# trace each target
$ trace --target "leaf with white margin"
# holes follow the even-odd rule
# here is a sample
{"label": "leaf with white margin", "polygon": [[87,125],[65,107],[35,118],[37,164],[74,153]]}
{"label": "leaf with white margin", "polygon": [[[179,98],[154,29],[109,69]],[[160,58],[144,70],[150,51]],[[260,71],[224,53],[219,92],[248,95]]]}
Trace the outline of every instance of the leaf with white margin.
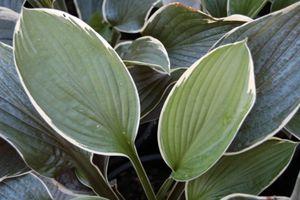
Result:
{"label": "leaf with white margin", "polygon": [[170,61],[166,50],[162,43],[158,40],[150,36],[145,36],[137,39],[133,41],[126,42],[118,44],[115,49],[116,51],[123,60],[123,61],[127,66],[142,65],[150,67],[160,72],[170,74]]}
{"label": "leaf with white margin", "polygon": [[264,142],[258,146],[242,153],[233,155],[225,155],[210,169],[205,174],[194,180],[187,183],[186,190],[186,196],[188,200],[208,200],[219,199],[233,193],[245,193],[255,195],[257,195],[276,180],[282,173],[288,165],[294,153],[297,143],[289,141],[274,138]]}
{"label": "leaf with white margin", "polygon": [[234,140],[229,149],[230,152],[235,152],[252,147],[258,144],[277,133],[281,129],[285,126],[298,109],[300,104],[300,57],[298,56],[300,53],[300,2],[287,8],[255,20],[233,30],[225,35],[215,46],[230,43],[248,38],[248,44],[253,57],[254,66],[257,91],[257,99],[255,105],[246,119]]}
{"label": "leaf with white margin", "polygon": [[51,200],[53,199],[50,193],[42,181],[36,176],[30,173],[30,174],[25,175],[9,179],[3,180],[5,181],[0,182],[0,193],[1,199],[6,200],[4,199],[11,200],[31,200],[35,199],[42,200]]}
{"label": "leaf with white margin", "polygon": [[[131,154],[138,128],[140,111],[138,94],[133,81],[128,71],[116,53],[105,40],[90,27],[79,19],[61,11],[45,9],[24,9],[20,22],[17,26],[14,39],[15,43],[15,59],[21,77],[35,107],[46,121],[61,135],[74,144],[91,152],[96,152],[100,154],[119,155],[127,156]],[[61,37],[61,35],[68,35],[68,37]]]}
{"label": "leaf with white margin", "polygon": [[163,5],[165,5],[176,2],[183,4],[187,6],[193,7],[195,9],[199,10],[200,8],[200,0],[162,0]]}
{"label": "leaf with white margin", "polygon": [[228,16],[227,15],[227,1],[229,0],[201,0],[202,5],[204,10],[214,17],[219,17],[219,18]]}
{"label": "leaf with white margin", "polygon": [[57,177],[64,171],[75,167],[83,171],[97,193],[102,194],[102,192],[106,193],[110,193],[110,189],[107,182],[99,172],[90,162],[91,153],[85,152],[68,142],[47,125],[37,112],[32,105],[21,84],[14,65],[13,54],[13,49],[5,44],[0,43],[0,136],[11,143],[18,151],[27,164],[29,166],[39,173],[49,177]]}
{"label": "leaf with white margin", "polygon": [[12,40],[15,27],[17,21],[19,16],[19,14],[12,10],[4,7],[0,7],[0,42],[3,42],[10,45],[12,44]]}
{"label": "leaf with white margin", "polygon": [[239,14],[251,17],[251,18],[255,18],[268,1],[269,0],[228,0],[227,10],[228,14],[228,15]]}
{"label": "leaf with white margin", "polygon": [[288,123],[285,127],[285,129],[299,139],[300,139],[300,110],[298,110],[298,111]]}
{"label": "leaf with white margin", "polygon": [[0,182],[5,179],[21,175],[30,171],[30,170],[26,165],[23,160],[15,149],[8,143],[0,139]]}
{"label": "leaf with white margin", "polygon": [[121,32],[134,33],[140,32],[143,27],[146,20],[149,16],[152,9],[160,0],[121,0],[123,1],[117,0],[104,0],[103,5],[103,12],[105,20],[111,24],[115,28]]}
{"label": "leaf with white margin", "polygon": [[225,197],[220,200],[290,200],[290,198],[281,196],[275,196],[271,197],[271,196],[266,197],[251,195],[246,194],[242,194],[236,193],[238,194],[232,194]]}
{"label": "leaf with white margin", "polygon": [[221,19],[217,19],[203,13],[182,5],[174,3],[163,7],[156,11],[147,22],[142,34],[151,36],[161,41],[167,50],[171,63],[171,68],[184,67],[189,67],[196,61],[207,53],[212,46],[226,33],[232,29],[252,19],[247,19],[237,16],[232,16],[228,18]]}
{"label": "leaf with white margin", "polygon": [[14,10],[14,11],[19,13],[20,12],[21,12],[22,7],[25,1],[26,0],[0,0],[0,6],[8,8]]}
{"label": "leaf with white margin", "polygon": [[216,49],[205,56],[194,64],[182,75],[173,88],[165,103],[159,120],[158,137],[160,151],[165,161],[172,170],[172,177],[176,180],[184,181],[196,178],[213,166],[226,150],[236,134],[238,130],[254,103],[255,99],[255,89],[253,67],[251,55],[245,40],[237,43],[227,45]]}
{"label": "leaf with white margin", "polygon": [[284,8],[288,6],[293,4],[294,3],[298,2],[300,0],[273,0],[271,7],[271,12],[273,12]]}

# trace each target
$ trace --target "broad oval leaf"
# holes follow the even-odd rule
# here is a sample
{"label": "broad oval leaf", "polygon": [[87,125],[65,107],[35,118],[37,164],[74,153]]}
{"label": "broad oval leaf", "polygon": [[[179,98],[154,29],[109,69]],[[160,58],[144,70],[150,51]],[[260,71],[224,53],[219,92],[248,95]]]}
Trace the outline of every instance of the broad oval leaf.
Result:
{"label": "broad oval leaf", "polygon": [[63,171],[71,169],[75,167],[84,171],[85,175],[97,193],[102,194],[110,193],[110,190],[106,181],[98,171],[90,162],[91,154],[85,152],[71,144],[61,137],[52,129],[46,124],[34,108],[24,90],[18,77],[14,64],[12,48],[0,42],[0,128],[0,136],[4,138],[12,144],[13,144],[27,164],[29,166],[39,173],[45,176],[57,178]]}
{"label": "broad oval leaf", "polygon": [[300,52],[300,2],[287,8],[250,22],[230,32],[223,37],[216,46],[233,42],[248,38],[248,44],[252,54],[255,68],[255,76],[257,88],[257,99],[254,107],[249,114],[231,146],[229,150],[235,152],[248,148],[261,142],[274,134],[285,126],[290,119],[296,112],[299,107],[300,101],[300,58],[298,55]]}
{"label": "broad oval leaf", "polygon": [[219,17],[219,18],[228,16],[227,15],[227,1],[229,0],[201,0],[202,5],[204,10],[208,12],[208,13],[214,17]]}
{"label": "broad oval leaf", "polygon": [[0,6],[8,8],[14,10],[14,11],[19,13],[20,12],[21,12],[22,7],[25,1],[26,0],[0,0]]}
{"label": "broad oval leaf", "polygon": [[285,127],[289,132],[299,139],[300,139],[300,110],[298,110],[298,111],[288,123]]}
{"label": "broad oval leaf", "polygon": [[200,0],[162,0],[163,4],[164,5],[165,5],[176,2],[179,3],[183,4],[187,6],[193,7],[195,9],[199,10],[200,8]]}
{"label": "broad oval leaf", "polygon": [[3,42],[10,45],[12,44],[12,40],[15,27],[17,21],[19,16],[19,14],[12,10],[7,8],[1,7],[0,8],[0,42]]}
{"label": "broad oval leaf", "polygon": [[171,61],[171,68],[184,67],[190,67],[194,62],[207,53],[210,48],[226,33],[230,30],[244,23],[245,20],[238,17],[234,18],[215,19],[199,11],[175,3],[163,7],[154,13],[148,21],[145,28],[142,33],[144,35],[149,35],[161,41],[167,50]]}
{"label": "broad oval leaf", "polygon": [[39,178],[32,174],[28,174],[26,175],[17,177],[5,180],[1,182],[0,183],[0,189],[1,199],[18,200],[30,200],[34,199],[45,200],[52,200],[52,197],[50,193],[44,184]]}
{"label": "broad oval leaf", "polygon": [[136,33],[140,31],[144,25],[145,22],[149,15],[152,8],[157,4],[158,0],[121,0],[123,1],[117,0],[104,0],[103,7],[104,18],[113,26],[118,30],[123,32],[132,33]]}
{"label": "broad oval leaf", "polygon": [[[32,102],[44,119],[61,135],[74,144],[89,151],[104,154],[128,155],[135,140],[139,121],[139,99],[134,83],[125,66],[115,52],[103,38],[90,27],[79,19],[60,11],[45,9],[24,9],[22,16],[15,33],[15,58],[18,69],[28,93],[32,98]],[[61,37],[61,35],[68,35],[68,37]],[[29,42],[26,38],[31,38]]]}
{"label": "broad oval leaf", "polygon": [[252,195],[244,194],[240,194],[236,193],[238,194],[232,194],[225,197],[220,200],[288,200],[291,198],[280,196],[275,196],[269,197],[271,196],[265,197]]}
{"label": "broad oval leaf", "polygon": [[239,14],[245,15],[250,17],[253,18],[257,16],[257,15],[265,5],[268,1],[269,0],[228,0],[228,5],[227,9],[228,15]]}
{"label": "broad oval leaf", "polygon": [[132,41],[121,43],[115,48],[117,52],[123,60],[125,64],[129,66],[138,65],[142,65],[150,67],[163,73],[170,74],[170,61],[166,50],[162,43],[158,40],[150,36],[144,36]]}
{"label": "broad oval leaf", "polygon": [[245,41],[223,46],[213,51],[192,65],[180,78],[173,88],[166,101],[162,111],[159,123],[158,136],[160,150],[163,157],[172,170],[172,177],[177,180],[190,180],[200,175],[210,168],[222,155],[233,139],[241,124],[255,101],[255,89],[252,59]]}
{"label": "broad oval leaf", "polygon": [[21,175],[30,171],[30,170],[26,165],[23,160],[15,149],[8,143],[0,139],[0,182],[5,179]]}
{"label": "broad oval leaf", "polygon": [[257,195],[273,182],[285,170],[291,159],[298,143],[295,143],[278,139],[271,139],[250,150],[234,155],[225,155],[209,170],[203,175],[187,184],[186,196],[188,200],[210,200],[219,199],[233,193],[245,193],[255,195]]}
{"label": "broad oval leaf", "polygon": [[290,5],[299,1],[300,0],[273,0],[271,8],[271,12],[273,12],[284,8]]}

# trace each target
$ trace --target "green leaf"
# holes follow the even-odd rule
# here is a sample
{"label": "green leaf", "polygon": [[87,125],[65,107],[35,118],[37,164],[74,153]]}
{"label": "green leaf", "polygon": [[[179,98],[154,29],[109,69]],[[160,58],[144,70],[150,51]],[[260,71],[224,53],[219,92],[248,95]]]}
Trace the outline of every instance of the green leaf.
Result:
{"label": "green leaf", "polygon": [[167,50],[171,61],[171,68],[182,67],[188,67],[208,52],[208,51],[213,45],[218,40],[226,33],[230,30],[244,23],[246,21],[237,16],[223,19],[215,19],[201,12],[175,3],[161,8],[153,14],[148,21],[142,34],[151,36],[161,41]]}
{"label": "green leaf", "polygon": [[251,18],[255,18],[268,1],[269,0],[228,0],[228,7],[227,9],[228,15],[239,14],[245,15],[251,17]]}
{"label": "green leaf", "polygon": [[295,185],[294,190],[291,197],[291,200],[299,200],[300,198],[300,172],[299,172],[297,180]]}
{"label": "green leaf", "polygon": [[[104,39],[91,28],[80,20],[66,13],[54,10],[44,9],[26,10],[23,13],[15,34],[15,57],[18,69],[34,105],[46,121],[61,135],[74,144],[89,151],[104,154],[127,155],[131,152],[137,132],[140,111],[137,90],[125,66],[115,52]],[[68,35],[68,37],[61,37],[61,35]],[[25,38],[31,38],[30,42]]]}
{"label": "green leaf", "polygon": [[271,139],[256,147],[242,153],[234,155],[225,155],[208,171],[203,175],[187,184],[186,196],[188,200],[208,200],[219,199],[233,193],[245,193],[255,195],[257,195],[274,181],[286,168],[292,157],[297,144],[292,142],[278,139]]}
{"label": "green leaf", "polygon": [[18,200],[30,200],[34,199],[43,200],[52,200],[52,197],[48,190],[44,184],[39,178],[32,174],[27,174],[27,175],[5,180],[1,182],[0,183],[0,189],[1,199]]}
{"label": "green leaf", "polygon": [[102,36],[106,39],[105,40],[109,42],[110,44],[115,45],[117,41],[118,41],[120,37],[120,33],[112,27],[106,22],[104,20],[102,10],[103,0],[76,0],[74,1],[76,8],[77,12],[80,18],[87,23],[97,32]]}
{"label": "green leaf", "polygon": [[207,170],[219,159],[230,144],[244,119],[254,103],[255,99],[255,89],[252,59],[245,41],[221,47],[213,51],[192,65],[180,78],[173,88],[166,101],[162,111],[159,123],[158,135],[160,151],[164,159],[172,170],[172,177],[177,180],[187,180],[192,179],[202,174]]}
{"label": "green leaf", "polygon": [[299,2],[299,0],[273,0],[273,2],[271,6],[271,12],[273,12],[284,8],[297,2]]}
{"label": "green leaf", "polygon": [[3,42],[10,45],[12,44],[12,41],[14,29],[19,16],[19,14],[14,11],[7,8],[1,7],[0,8],[0,42]]}
{"label": "green leaf", "polygon": [[15,149],[9,144],[8,143],[3,141],[0,138],[0,182],[5,179],[21,175],[22,174],[26,173],[31,170],[26,166],[26,165]]}
{"label": "green leaf", "polygon": [[19,13],[19,11],[20,13],[23,6],[23,2],[24,4],[25,0],[0,0],[0,6],[3,7],[4,7],[14,10],[14,11]]}
{"label": "green leaf", "polygon": [[65,0],[55,0],[53,6],[54,4],[54,8],[57,9],[64,11],[66,11],[67,13],[68,10]]}
{"label": "green leaf", "polygon": [[299,27],[300,19],[300,2],[282,10],[268,15],[246,24],[230,32],[223,37],[216,46],[233,42],[248,38],[248,44],[254,60],[256,85],[258,89],[257,92],[257,99],[254,107],[251,111],[240,130],[230,148],[230,151],[239,151],[257,144],[270,137],[282,129],[296,112],[299,107],[300,101],[300,58],[298,54],[300,51],[299,41],[300,37],[300,31]]}
{"label": "green leaf", "polygon": [[289,132],[299,139],[300,139],[300,110],[298,110],[298,111],[288,123],[285,127]]}
{"label": "green leaf", "polygon": [[219,17],[219,18],[228,16],[227,15],[227,1],[229,0],[201,0],[202,5],[204,9],[205,10],[211,15],[214,17]]}
{"label": "green leaf", "polygon": [[127,42],[121,43],[116,47],[116,51],[120,56],[123,60],[125,64],[129,66],[138,65],[142,65],[150,67],[160,72],[170,74],[170,61],[166,50],[162,43],[158,40],[150,36],[144,36],[146,37],[141,37],[132,42]]}
{"label": "green leaf", "polygon": [[180,3],[187,6],[192,7],[195,9],[199,10],[200,8],[200,0],[162,0],[163,4],[164,5],[165,5],[176,2]]}
{"label": "green leaf", "polygon": [[148,17],[152,9],[159,0],[121,0],[123,1],[117,0],[104,0],[103,7],[104,18],[115,28],[121,32],[134,33],[140,32],[144,25],[145,21]]}
{"label": "green leaf", "polygon": [[102,194],[110,191],[106,180],[90,162],[91,154],[85,152],[71,144],[61,137],[51,128],[46,124],[34,108],[21,85],[14,64],[12,48],[0,42],[0,117],[0,136],[9,141],[19,152],[29,166],[39,173],[49,177],[58,177],[61,173],[63,171],[71,169],[75,167],[84,171],[87,178],[97,193]]}
{"label": "green leaf", "polygon": [[166,94],[167,89],[176,82],[186,69],[177,69],[171,71],[170,75],[163,73],[158,72],[146,66],[136,66],[128,68],[135,82],[139,94],[141,105],[141,118],[145,117],[149,113],[160,103],[162,99]]}
{"label": "green leaf", "polygon": [[229,195],[221,199],[222,200],[289,200],[289,198],[287,197],[275,196],[271,197],[267,196],[269,197],[264,197],[252,195],[244,194],[231,194],[233,195]]}
{"label": "green leaf", "polygon": [[95,196],[88,196],[84,197],[80,197],[74,198],[71,200],[108,200],[106,199],[101,197]]}
{"label": "green leaf", "polygon": [[53,8],[53,5],[55,0],[26,0],[35,8]]}

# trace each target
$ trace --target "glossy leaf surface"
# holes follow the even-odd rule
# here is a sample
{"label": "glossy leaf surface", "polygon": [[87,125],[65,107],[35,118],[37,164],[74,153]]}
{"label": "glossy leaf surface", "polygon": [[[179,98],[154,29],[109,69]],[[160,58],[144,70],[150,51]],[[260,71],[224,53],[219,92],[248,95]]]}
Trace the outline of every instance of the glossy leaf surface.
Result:
{"label": "glossy leaf surface", "polygon": [[224,44],[248,38],[248,44],[252,54],[255,68],[255,74],[257,90],[257,99],[254,107],[251,111],[230,148],[230,151],[240,151],[251,146],[256,145],[271,136],[284,127],[299,108],[300,100],[300,57],[298,56],[300,52],[300,2],[287,8],[259,19],[244,25],[225,35],[217,45]]}
{"label": "glossy leaf surface", "polygon": [[207,53],[208,51],[213,45],[218,40],[226,33],[230,30],[244,23],[246,21],[237,16],[223,19],[215,19],[199,11],[175,3],[161,8],[153,14],[146,24],[146,27],[143,31],[142,35],[149,35],[161,41],[167,50],[170,58],[172,68],[181,67],[189,67],[197,60]]}
{"label": "glossy leaf surface", "polygon": [[172,170],[172,177],[178,180],[190,180],[202,174],[206,171],[220,158],[231,142],[244,119],[251,108],[255,100],[255,89],[252,59],[245,41],[221,47],[208,54],[194,64],[182,75],[173,88],[166,101],[162,111],[159,123],[158,136],[160,150],[163,157],[166,162]]}
{"label": "glossy leaf surface", "polygon": [[208,171],[203,175],[187,184],[187,200],[208,200],[219,199],[233,193],[245,193],[255,195],[257,195],[274,181],[286,168],[292,157],[297,144],[292,142],[276,139],[272,139],[263,143],[256,147],[242,153],[234,155],[228,155],[224,156]]}

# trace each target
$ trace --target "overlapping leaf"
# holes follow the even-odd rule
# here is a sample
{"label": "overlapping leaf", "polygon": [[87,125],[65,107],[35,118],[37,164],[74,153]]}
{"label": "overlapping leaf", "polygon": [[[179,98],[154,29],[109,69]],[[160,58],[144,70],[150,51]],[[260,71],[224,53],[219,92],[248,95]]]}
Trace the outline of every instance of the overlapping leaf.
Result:
{"label": "overlapping leaf", "polygon": [[204,9],[205,10],[211,15],[214,17],[219,17],[219,18],[228,16],[227,15],[227,1],[229,0],[201,0],[202,5]]}
{"label": "overlapping leaf", "polygon": [[[20,22],[16,30],[15,38],[15,59],[24,84],[32,98],[34,105],[51,126],[71,142],[76,145],[93,152],[128,155],[135,140],[139,119],[139,103],[137,91],[127,69],[115,52],[104,39],[100,36],[90,27],[75,17],[59,11],[43,9],[31,10],[24,9]],[[68,37],[61,37],[61,35],[68,35]],[[30,42],[25,38],[31,38]]]}
{"label": "overlapping leaf", "polygon": [[55,0],[26,0],[35,8],[53,8],[53,5]]}
{"label": "overlapping leaf", "polygon": [[273,0],[272,4],[271,9],[272,12],[282,9],[290,5],[299,1],[300,0]]}
{"label": "overlapping leaf", "polygon": [[74,198],[71,200],[108,200],[106,199],[101,197],[95,196],[88,196],[84,197],[80,197]]}
{"label": "overlapping leaf", "polygon": [[190,67],[180,78],[173,88],[166,101],[160,117],[158,135],[160,151],[163,157],[172,170],[172,177],[178,180],[187,180],[192,179],[202,174],[218,160],[227,148],[233,139],[238,129],[255,101],[255,89],[252,59],[245,41],[218,48]]}
{"label": "overlapping leaf", "polygon": [[130,66],[137,65],[141,65],[151,67],[156,70],[160,71],[160,72],[169,74],[170,72],[170,63],[167,51],[166,50],[162,43],[158,40],[150,36],[147,36],[139,38],[138,39],[132,42],[128,42],[122,43],[121,44],[117,46],[116,50],[125,63],[126,65]]}
{"label": "overlapping leaf", "polygon": [[105,19],[119,31],[131,33],[135,33],[140,31],[144,25],[145,21],[149,15],[151,10],[158,1],[159,0],[121,0],[123,1],[117,0],[104,0],[103,11]]}
{"label": "overlapping leaf", "polygon": [[30,200],[34,199],[45,200],[52,200],[52,197],[46,187],[39,178],[32,174],[29,174],[22,176],[4,180],[4,181],[0,182],[0,193],[1,199],[18,200]]}
{"label": "overlapping leaf", "polygon": [[13,33],[14,31],[15,25],[18,19],[19,15],[19,14],[12,10],[7,8],[1,7],[0,8],[0,42],[3,42],[10,45],[12,44]]}
{"label": "overlapping leaf", "polygon": [[299,139],[300,139],[300,109],[293,117],[285,127],[287,130]]}
{"label": "overlapping leaf", "polygon": [[105,192],[108,188],[106,181],[97,170],[90,162],[90,154],[79,149],[74,146],[61,137],[42,120],[30,102],[22,87],[14,65],[12,48],[0,42],[0,127],[0,135],[14,145],[22,155],[28,165],[38,172],[46,176],[53,177],[57,177],[63,171],[76,167],[84,171],[87,178],[95,188],[94,189],[99,193]]}
{"label": "overlapping leaf", "polygon": [[287,197],[276,196],[270,197],[271,196],[265,197],[252,195],[244,194],[231,194],[233,195],[228,195],[228,196],[221,199],[222,200],[289,200],[289,198]]}
{"label": "overlapping leaf", "polygon": [[212,168],[203,175],[187,184],[187,191],[186,196],[188,200],[208,200],[219,199],[233,193],[245,193],[254,195],[258,195],[261,191],[273,182],[283,171],[291,160],[294,151],[297,144],[292,142],[276,139],[271,139],[254,148],[239,154],[227,156],[223,156]]}
{"label": "overlapping leaf", "polygon": [[300,172],[299,172],[297,180],[295,185],[294,190],[291,197],[291,200],[298,200],[300,197]]}
{"label": "overlapping leaf", "polygon": [[242,24],[246,21],[245,19],[237,16],[221,19],[215,19],[199,11],[175,3],[161,8],[154,14],[151,17],[148,21],[145,28],[142,33],[144,35],[149,35],[161,41],[167,50],[170,58],[172,68],[181,67],[188,67],[197,60],[208,52],[215,42],[221,38],[226,33],[230,30]]}
{"label": "overlapping leaf", "polygon": [[257,90],[257,100],[254,107],[248,116],[230,148],[230,151],[239,151],[249,147],[258,143],[274,134],[279,130],[284,127],[289,120],[295,113],[299,107],[300,101],[300,57],[298,56],[300,52],[300,25],[300,3],[296,3],[289,7],[280,11],[271,14],[244,25],[225,35],[218,44],[219,45],[241,40],[248,37],[248,42],[254,61]]}
{"label": "overlapping leaf", "polygon": [[187,6],[193,7],[195,9],[199,10],[200,8],[200,0],[162,0],[163,4],[164,5],[165,5],[176,2],[183,4]]}
{"label": "overlapping leaf", "polygon": [[26,166],[26,165],[20,156],[13,147],[6,142],[0,140],[0,182],[5,179],[8,178],[20,175],[29,171],[31,170]]}
{"label": "overlapping leaf", "polygon": [[236,14],[240,14],[248,16],[252,18],[256,17],[257,15],[260,11],[265,5],[268,1],[268,0],[228,0],[228,5],[227,9],[228,15]]}
{"label": "overlapping leaf", "polygon": [[8,9],[14,10],[14,11],[19,13],[21,11],[23,4],[26,1],[24,0],[0,0],[0,6],[3,7],[10,8]]}

